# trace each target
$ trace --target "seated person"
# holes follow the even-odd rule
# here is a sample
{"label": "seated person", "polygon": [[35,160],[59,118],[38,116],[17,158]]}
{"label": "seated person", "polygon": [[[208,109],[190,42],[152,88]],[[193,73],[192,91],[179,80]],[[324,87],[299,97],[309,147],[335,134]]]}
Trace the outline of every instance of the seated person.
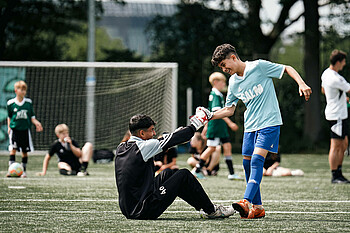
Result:
{"label": "seated person", "polygon": [[277,154],[275,153],[268,152],[264,163],[263,174],[265,176],[303,176],[304,174],[304,172],[303,171],[299,169],[293,170],[279,166],[281,161],[281,156],[279,150]]}
{"label": "seated person", "polygon": [[[206,150],[207,146],[206,145],[206,140],[202,137],[200,132],[196,132],[192,138],[191,137],[190,144],[191,146],[189,152],[192,156],[188,158],[187,163],[193,168],[193,172],[195,172],[196,168],[196,166],[199,162],[201,153]],[[221,152],[221,146],[217,146],[216,151],[213,153],[211,155],[207,160],[204,166],[203,173],[206,175],[217,175],[217,173],[219,169],[220,158]]]}
{"label": "seated person", "polygon": [[170,148],[165,152],[162,152],[158,154],[154,157],[155,165],[155,170],[156,174],[157,174],[164,170],[168,168],[175,171],[179,169],[180,168],[176,165],[177,153],[177,149],[174,147]]}
{"label": "seated person", "polygon": [[73,175],[84,176],[88,175],[87,169],[89,160],[91,159],[93,152],[93,144],[88,142],[80,149],[77,142],[69,136],[69,127],[65,124],[60,124],[56,126],[55,131],[56,135],[58,138],[51,146],[50,150],[46,155],[43,162],[43,167],[42,172],[36,174],[43,177],[46,173],[50,159],[55,153],[58,157],[58,165],[59,171],[61,175]]}

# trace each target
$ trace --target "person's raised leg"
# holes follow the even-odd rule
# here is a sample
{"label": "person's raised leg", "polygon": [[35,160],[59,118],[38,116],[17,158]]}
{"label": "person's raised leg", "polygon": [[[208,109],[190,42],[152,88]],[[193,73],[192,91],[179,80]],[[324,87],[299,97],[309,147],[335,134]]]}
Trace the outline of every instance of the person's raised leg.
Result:
{"label": "person's raised leg", "polygon": [[82,162],[81,168],[81,172],[78,173],[78,176],[83,176],[88,175],[87,171],[88,165],[89,162],[92,157],[93,153],[93,147],[92,143],[88,142],[83,146],[82,151],[81,164]]}

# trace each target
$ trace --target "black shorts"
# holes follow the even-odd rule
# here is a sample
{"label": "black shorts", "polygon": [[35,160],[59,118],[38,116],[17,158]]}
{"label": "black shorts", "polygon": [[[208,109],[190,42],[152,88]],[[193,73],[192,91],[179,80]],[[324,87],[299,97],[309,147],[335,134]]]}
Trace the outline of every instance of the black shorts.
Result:
{"label": "black shorts", "polygon": [[29,152],[34,150],[30,133],[30,130],[21,130],[11,129],[10,135],[9,136],[10,142],[10,146],[9,150],[15,149],[24,153]]}
{"label": "black shorts", "polygon": [[331,138],[340,139],[344,139],[346,135],[347,137],[348,135],[348,130],[349,126],[348,123],[348,119],[343,119],[345,120],[340,120],[328,121],[330,126],[330,136]]}

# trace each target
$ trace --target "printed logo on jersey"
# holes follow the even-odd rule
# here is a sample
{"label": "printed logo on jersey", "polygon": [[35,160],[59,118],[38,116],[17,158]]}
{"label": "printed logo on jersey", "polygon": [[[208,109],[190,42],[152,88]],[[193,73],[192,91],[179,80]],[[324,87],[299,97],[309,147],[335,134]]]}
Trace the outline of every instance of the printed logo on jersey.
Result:
{"label": "printed logo on jersey", "polygon": [[17,111],[16,119],[27,119],[27,110],[22,110],[18,112]]}
{"label": "printed logo on jersey", "polygon": [[62,153],[65,151],[62,149],[61,148],[59,152]]}
{"label": "printed logo on jersey", "polygon": [[212,96],[214,95],[209,95],[209,101],[212,101],[214,97]]}
{"label": "printed logo on jersey", "polygon": [[243,103],[247,103],[249,101],[262,94],[263,92],[263,88],[261,84],[259,84],[253,87],[253,88],[238,94],[237,97],[242,100]]}
{"label": "printed logo on jersey", "polygon": [[17,112],[18,109],[16,108],[14,108],[14,112]]}
{"label": "printed logo on jersey", "polygon": [[162,192],[159,193],[162,195],[166,194],[166,190],[164,186],[162,186],[158,189]]}

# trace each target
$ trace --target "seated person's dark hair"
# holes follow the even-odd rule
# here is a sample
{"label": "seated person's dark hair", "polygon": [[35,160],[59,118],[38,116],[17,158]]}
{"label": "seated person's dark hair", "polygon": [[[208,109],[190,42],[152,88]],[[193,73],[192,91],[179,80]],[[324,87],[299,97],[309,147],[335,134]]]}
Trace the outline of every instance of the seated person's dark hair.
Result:
{"label": "seated person's dark hair", "polygon": [[139,115],[135,115],[132,117],[131,118],[129,122],[129,129],[132,135],[135,135],[137,132],[138,131],[142,129],[143,130],[147,129],[153,125],[157,125],[156,124],[149,116],[145,115],[137,114]]}

